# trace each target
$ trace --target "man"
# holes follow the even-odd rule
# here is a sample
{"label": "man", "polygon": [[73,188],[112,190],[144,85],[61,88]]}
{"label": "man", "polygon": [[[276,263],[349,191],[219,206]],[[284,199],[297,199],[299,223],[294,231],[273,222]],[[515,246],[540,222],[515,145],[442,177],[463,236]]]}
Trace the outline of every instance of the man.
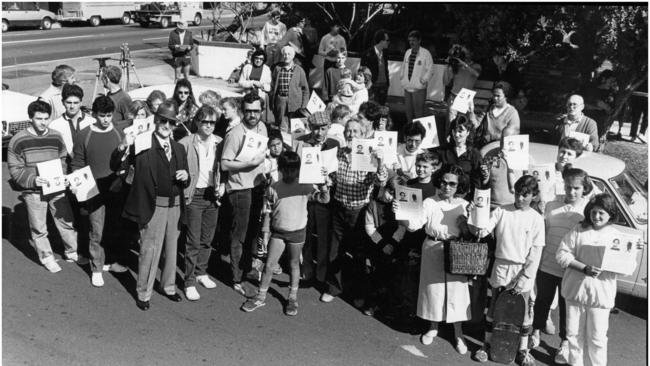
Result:
{"label": "man", "polygon": [[[369,202],[371,194],[375,185],[383,186],[387,179],[387,173],[381,160],[381,153],[377,157],[379,164],[376,172],[353,171],[351,163],[351,147],[353,139],[362,137],[362,127],[356,120],[349,120],[346,125],[344,134],[346,138],[347,146],[340,150],[338,154],[339,164],[337,172],[332,176],[335,189],[334,200],[332,206],[332,230],[329,249],[329,261],[327,269],[327,290],[321,295],[320,300],[327,303],[343,292],[342,273],[347,254],[351,252],[354,263],[352,268],[358,270],[366,263],[358,263],[363,260],[362,252],[363,224],[364,218],[361,213]],[[361,295],[364,290],[357,285],[355,291],[357,295]]]}
{"label": "man", "polygon": [[126,127],[131,103],[132,101],[129,95],[125,91],[121,89],[120,84],[122,73],[120,68],[113,65],[111,65],[104,68],[102,74],[102,80],[104,88],[108,90],[107,94],[113,101],[115,105],[115,110],[113,116],[113,123],[121,132]]}
{"label": "man", "polygon": [[177,245],[185,203],[183,192],[189,183],[187,155],[183,146],[173,140],[171,136],[174,126],[177,122],[177,108],[174,102],[166,101],[159,106],[154,118],[155,130],[151,138],[151,147],[136,156],[133,137],[127,135],[122,143],[114,151],[111,157],[111,167],[113,171],[127,170],[129,165],[134,165],[134,177],[123,212],[124,217],[138,224],[140,231],[141,244],[138,261],[137,294],[136,304],[143,312],[149,309],[152,292],[163,246],[165,250],[165,258],[161,275],[159,292],[176,303],[183,299],[176,291],[175,281],[176,269]]}
{"label": "man", "polygon": [[346,40],[339,34],[340,28],[340,24],[333,23],[330,28],[330,32],[322,37],[319,46],[318,53],[324,57],[323,74],[325,76],[329,68],[336,66],[337,61],[337,57],[341,51],[347,53]]}
{"label": "man", "polygon": [[52,110],[51,116],[52,120],[56,119],[64,113],[65,109],[61,97],[63,86],[67,84],[74,84],[76,81],[75,69],[73,67],[66,65],[58,65],[53,71],[51,75],[52,83],[39,97],[39,100],[43,100],[51,106]]}
{"label": "man", "polygon": [[41,187],[52,183],[42,176],[44,172],[37,172],[37,163],[60,159],[63,172],[66,172],[66,161],[67,152],[64,141],[60,134],[47,128],[52,108],[46,101],[38,100],[28,104],[28,115],[30,119],[30,126],[14,135],[10,141],[7,150],[7,161],[13,187],[21,192],[26,206],[28,221],[30,229],[30,245],[36,250],[39,260],[50,272],[55,273],[61,271],[61,267],[57,263],[48,239],[47,218],[48,207],[59,232],[65,248],[66,261],[75,262],[82,264],[88,263],[77,254],[77,233],[73,226],[73,213],[65,193],[60,192],[47,195],[43,195]]}
{"label": "man", "polygon": [[260,42],[260,47],[265,50],[267,65],[272,66],[272,62],[276,59],[275,53],[277,49],[276,46],[277,42],[283,38],[287,31],[286,25],[280,21],[281,13],[282,13],[280,9],[273,9],[269,15],[270,20],[266,22],[262,30],[262,36]]}
{"label": "man", "polygon": [[231,267],[233,278],[233,289],[243,295],[246,295],[241,283],[243,272],[252,260],[253,241],[257,236],[259,229],[264,190],[264,170],[265,148],[261,148],[255,157],[248,161],[238,161],[237,157],[245,142],[247,133],[256,133],[266,137],[267,131],[265,124],[260,122],[260,116],[264,106],[263,102],[257,94],[249,93],[244,96],[241,109],[244,115],[243,122],[231,129],[225,137],[221,160],[222,170],[229,173],[226,183],[227,203],[232,211],[232,222],[230,230],[230,247]]}
{"label": "man", "polygon": [[284,46],[281,51],[283,60],[283,64],[278,66],[273,70],[270,97],[275,123],[282,131],[287,132],[289,125],[288,120],[293,113],[301,108],[305,108],[309,100],[309,87],[304,70],[298,65],[294,63],[295,51],[291,46]]}
{"label": "man", "polygon": [[[110,155],[122,141],[122,134],[115,129],[112,123],[112,117],[115,106],[111,99],[106,96],[99,96],[94,101],[92,107],[95,122],[76,136],[74,146],[74,152],[71,167],[73,171],[89,166],[100,194],[80,204],[88,213],[90,224],[89,249],[91,264],[91,284],[96,287],[102,287],[104,283],[103,276],[105,257],[104,245],[111,248],[110,254],[115,260],[118,242],[117,234],[120,232],[118,207],[121,200],[119,193],[110,190],[119,178],[110,168]],[[128,269],[114,262],[108,269],[117,272],[126,272]],[[106,245],[106,239],[110,239],[110,246]],[[71,191],[75,192],[75,186],[70,186]]]}
{"label": "man", "polygon": [[558,120],[555,127],[557,138],[556,136],[557,143],[564,138],[568,137],[573,132],[583,133],[589,135],[589,143],[584,147],[588,151],[597,151],[599,147],[599,142],[598,127],[596,122],[582,113],[584,109],[584,99],[579,95],[574,94],[569,97],[566,107],[568,112]]}
{"label": "man", "polygon": [[169,36],[168,46],[172,54],[175,71],[175,82],[181,79],[181,71],[184,79],[189,79],[189,75],[191,63],[190,53],[193,47],[192,33],[187,30],[187,24],[185,20],[181,20],[176,23],[176,29],[171,32]]}
{"label": "man", "polygon": [[433,74],[433,61],[429,51],[420,47],[421,39],[421,35],[419,31],[415,30],[409,33],[408,37],[408,41],[411,48],[406,51],[402,65],[400,78],[402,86],[404,89],[405,107],[407,118],[407,123],[424,115],[424,104],[426,97],[427,85]]}
{"label": "man", "polygon": [[[303,248],[303,276],[308,281],[312,280],[314,276],[319,285],[325,284],[328,260],[328,249],[330,237],[331,225],[331,221],[330,208],[329,204],[324,204],[313,201],[308,203],[308,214],[307,239]],[[319,147],[323,151],[340,148],[340,144],[336,139],[327,137],[331,123],[329,113],[320,110],[309,117],[308,121],[311,132],[297,138],[294,144],[294,150],[301,156],[302,147]],[[314,251],[316,255],[316,266],[314,266]]]}
{"label": "man", "polygon": [[388,33],[385,30],[381,29],[374,34],[374,43],[375,45],[364,54],[361,59],[361,65],[369,68],[372,73],[372,85],[369,91],[369,99],[375,101],[381,105],[385,105],[389,88],[388,61],[387,55],[384,51],[388,48],[390,42]]}
{"label": "man", "polygon": [[74,84],[65,84],[62,89],[62,100],[65,111],[60,117],[52,121],[48,127],[58,132],[62,135],[69,156],[73,156],[73,142],[76,136],[80,131],[94,123],[95,119],[81,110],[81,107],[84,94],[82,88]]}

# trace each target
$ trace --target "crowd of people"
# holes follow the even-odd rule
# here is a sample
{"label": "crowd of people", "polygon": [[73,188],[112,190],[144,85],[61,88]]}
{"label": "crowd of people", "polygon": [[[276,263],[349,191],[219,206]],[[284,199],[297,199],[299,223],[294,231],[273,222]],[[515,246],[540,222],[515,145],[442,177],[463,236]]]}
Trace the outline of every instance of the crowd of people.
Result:
{"label": "crowd of people", "polygon": [[[617,209],[611,196],[596,193],[587,173],[571,166],[572,161],[599,143],[595,122],[581,113],[585,103],[579,95],[571,95],[557,132],[558,152],[550,190],[526,171],[513,171],[502,153],[484,158],[478,150],[487,144],[521,132],[518,110],[508,103],[509,84],[496,82],[488,112],[450,113],[448,129],[434,148],[420,148],[428,130],[416,119],[424,115],[425,90],[432,73],[430,53],[420,46],[421,35],[416,30],[408,34],[409,44],[400,77],[405,93],[407,121],[400,129],[396,160],[388,164],[382,150],[372,152],[378,168],[371,172],[352,169],[352,139],[373,138],[376,131],[395,131],[386,98],[389,81],[385,51],[390,40],[387,32],[379,30],[355,75],[345,67],[346,51],[335,26],[319,48],[328,60],[321,94],[328,108],[312,114],[305,110],[311,92],[304,70],[294,61],[295,47],[288,45],[280,49],[281,62],[271,70],[266,59],[274,56],[268,45],[277,43],[285,30],[275,18],[267,29],[266,50],[253,51],[251,64],[243,69],[239,82],[247,91],[243,98],[223,98],[211,89],[195,97],[190,80],[179,77],[172,97],[156,90],[144,101],[133,101],[119,86],[122,70],[110,65],[101,72],[108,93],[94,98],[90,114],[83,111],[84,91],[75,84],[75,70],[65,64],[54,69],[51,86],[44,96],[27,107],[31,126],[13,137],[7,151],[12,186],[21,192],[29,217],[30,241],[44,267],[52,273],[60,271],[49,241],[46,217],[50,211],[65,247],[64,259],[84,265],[90,260],[92,286],[103,287],[105,271],[124,272],[130,243],[138,243],[136,307],[149,310],[161,256],[163,263],[157,291],[172,301],[183,301],[175,283],[178,249],[184,258],[184,297],[192,302],[200,299],[199,285],[210,290],[218,285],[207,273],[213,246],[221,246],[229,255],[231,288],[245,296],[245,281],[260,285],[255,295],[242,300],[241,310],[250,313],[265,305],[273,276],[287,269],[291,279],[284,314],[297,316],[300,284],[317,288],[325,304],[344,294],[366,315],[389,314],[406,322],[416,316],[429,322],[420,339],[425,346],[434,342],[440,322],[453,324],[455,349],[462,354],[468,353],[461,324],[483,315],[486,309],[484,346],[472,356],[479,362],[488,361],[495,299],[505,290],[525,296],[526,315],[516,362],[521,365],[535,365],[530,349],[539,346],[540,332],[553,327],[549,314],[555,300],[559,305],[561,341],[554,361],[561,364],[583,365],[583,356],[594,365],[606,364],[608,315],[616,294],[616,275],[599,269],[581,246],[604,245]],[[491,270],[484,276],[452,275],[445,270],[445,244],[454,239],[478,240],[489,243]],[[37,163],[59,159],[65,174],[90,166],[99,194],[81,203],[75,198],[76,187],[68,182],[68,190],[44,196],[42,187],[51,183],[37,170]],[[323,169],[323,184],[300,184],[301,156],[304,148],[337,149],[338,168],[330,173]],[[421,190],[423,200],[422,215],[416,220],[396,220],[400,204],[395,197],[398,185]],[[490,189],[492,198],[489,225],[479,228],[467,223],[474,189]],[[152,115],[154,126],[149,148],[136,152],[135,136],[122,130]],[[462,87],[481,71],[473,63],[459,60],[446,77]],[[266,146],[249,159],[237,158],[252,133],[269,138]],[[306,116],[308,125],[301,131],[290,131],[290,119]],[[590,134],[586,144],[570,136],[572,130]],[[354,98],[361,91],[365,92],[363,100]],[[88,243],[77,240],[88,233]]]}

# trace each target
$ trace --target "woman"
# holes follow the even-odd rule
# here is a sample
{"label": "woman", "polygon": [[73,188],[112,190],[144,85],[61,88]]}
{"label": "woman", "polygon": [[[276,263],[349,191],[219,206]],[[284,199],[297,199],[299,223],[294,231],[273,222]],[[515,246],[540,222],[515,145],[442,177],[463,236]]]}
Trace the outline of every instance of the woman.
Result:
{"label": "woman", "polygon": [[368,67],[364,66],[360,66],[355,76],[355,82],[361,87],[357,90],[354,95],[354,99],[360,104],[369,100],[368,92],[372,85],[372,72]]}
{"label": "woman", "polygon": [[471,61],[471,55],[468,49],[464,46],[455,43],[449,51],[448,65],[444,72],[443,78],[443,82],[446,86],[451,87],[448,100],[450,105],[452,104],[454,99],[458,94],[462,88],[473,89],[476,82],[481,72],[481,66],[478,64]]}
{"label": "woman", "polygon": [[225,123],[220,124],[219,129],[215,133],[219,136],[223,138],[225,137],[226,133],[230,131],[234,127],[241,123],[241,118],[242,116],[238,106],[240,105],[236,99],[232,97],[228,97],[221,100],[221,108],[223,112],[222,116]]}
{"label": "woman", "polygon": [[153,90],[149,95],[146,100],[146,102],[148,106],[151,113],[156,113],[157,110],[160,104],[162,104],[167,98],[163,91],[157,90]]}
{"label": "woman", "polygon": [[511,88],[509,84],[505,82],[496,82],[492,90],[492,102],[488,109],[488,111],[482,118],[478,118],[474,112],[472,103],[470,103],[469,117],[472,122],[479,132],[477,134],[479,142],[476,147],[479,148],[493,141],[500,140],[503,136],[516,135],[520,133],[520,120],[518,112],[514,106],[508,104],[507,99],[510,94]]}
{"label": "woman", "polygon": [[458,115],[455,120],[451,122],[450,129],[449,146],[439,149],[442,164],[452,164],[460,167],[469,179],[469,187],[464,191],[472,195],[474,189],[481,186],[482,177],[480,167],[482,160],[479,150],[473,147],[474,134],[474,127],[471,121],[463,115]]}
{"label": "woman", "polygon": [[177,117],[181,128],[184,124],[187,128],[188,123],[193,119],[198,109],[198,106],[193,92],[191,83],[186,79],[180,79],[176,84],[173,96],[172,97],[178,107],[178,113]]}
{"label": "woman", "polygon": [[[436,195],[430,198],[425,199],[423,205],[423,215],[415,220],[408,220],[408,231],[415,231],[424,227],[427,237],[424,241],[422,247],[419,289],[418,294],[417,315],[421,318],[430,322],[429,330],[421,336],[421,342],[425,345],[431,344],[438,333],[438,323],[442,321],[454,325],[455,349],[461,354],[465,354],[467,350],[462,331],[462,322],[471,319],[470,304],[470,296],[467,276],[447,274],[445,270],[444,246],[443,242],[461,237],[467,230],[465,213],[468,202],[461,198],[456,197],[458,187],[463,184],[464,176],[463,170],[458,166],[446,164],[441,169],[440,173],[434,180],[437,190]],[[398,203],[394,200],[394,208],[399,207]]]}
{"label": "woman", "polygon": [[222,145],[222,139],[213,134],[219,115],[212,107],[206,105],[199,108],[193,122],[199,126],[197,132],[183,138],[180,142],[185,148],[187,155],[190,184],[184,191],[186,203],[187,233],[187,239],[185,249],[185,294],[188,300],[197,301],[201,297],[196,289],[197,282],[206,288],[215,288],[216,284],[206,274],[211,251],[211,243],[213,239],[217,223],[219,202],[225,191],[225,183],[221,182],[220,165]]}
{"label": "woman", "polygon": [[131,102],[130,107],[129,105],[128,119],[144,119],[151,115],[151,113],[146,101],[136,100]]}
{"label": "woman", "polygon": [[270,68],[265,64],[266,58],[265,52],[261,50],[256,50],[252,56],[252,63],[244,66],[240,75],[239,83],[242,88],[257,92],[260,97],[264,100],[265,110],[263,114],[263,120],[268,120],[268,107],[269,103],[268,98],[268,94],[271,89],[271,82],[272,80]]}

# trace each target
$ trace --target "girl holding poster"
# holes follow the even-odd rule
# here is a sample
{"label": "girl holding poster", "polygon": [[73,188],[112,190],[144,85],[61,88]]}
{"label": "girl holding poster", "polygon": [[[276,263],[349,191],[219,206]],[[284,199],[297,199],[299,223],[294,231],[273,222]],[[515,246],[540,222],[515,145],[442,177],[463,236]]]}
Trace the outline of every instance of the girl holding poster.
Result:
{"label": "girl holding poster", "polygon": [[[462,322],[471,319],[470,302],[470,294],[468,286],[468,277],[463,275],[453,275],[446,273],[444,263],[444,246],[443,241],[458,238],[467,233],[466,216],[466,209],[468,202],[461,198],[457,198],[458,188],[465,180],[465,174],[460,167],[453,165],[444,165],[435,179],[435,184],[438,188],[435,196],[423,201],[423,214],[420,219],[407,221],[407,227],[409,231],[415,231],[424,227],[427,236],[422,245],[422,252],[420,272],[420,281],[417,306],[417,314],[420,318],[430,321],[429,330],[421,336],[421,342],[425,345],[431,344],[438,333],[438,323],[443,321],[454,325],[455,347],[460,354],[465,354],[467,350],[462,331]],[[393,208],[396,212],[400,203],[396,203]]]}

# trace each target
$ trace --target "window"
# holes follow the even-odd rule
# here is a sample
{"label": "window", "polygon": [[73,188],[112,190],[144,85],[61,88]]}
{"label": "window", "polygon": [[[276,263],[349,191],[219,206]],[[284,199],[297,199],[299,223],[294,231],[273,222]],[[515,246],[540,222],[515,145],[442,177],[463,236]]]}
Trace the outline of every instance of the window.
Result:
{"label": "window", "polygon": [[636,179],[628,173],[625,172],[611,179],[610,182],[614,188],[623,199],[628,207],[634,221],[642,225],[647,225],[647,194]]}

